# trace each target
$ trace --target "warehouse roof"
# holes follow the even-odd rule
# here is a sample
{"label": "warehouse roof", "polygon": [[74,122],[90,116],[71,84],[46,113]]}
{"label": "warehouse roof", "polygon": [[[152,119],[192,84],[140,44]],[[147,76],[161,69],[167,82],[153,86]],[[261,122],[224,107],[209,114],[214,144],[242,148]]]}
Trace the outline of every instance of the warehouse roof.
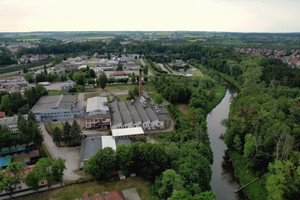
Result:
{"label": "warehouse roof", "polygon": [[114,102],[110,103],[111,112],[112,116],[112,125],[121,124],[122,124],[122,120],[119,110],[118,106],[117,101],[112,101]]}
{"label": "warehouse roof", "polygon": [[87,160],[94,155],[101,149],[102,149],[102,140],[100,135],[93,135],[86,138],[82,141],[81,147],[81,151],[80,160],[83,161]]}
{"label": "warehouse roof", "polygon": [[136,128],[132,128],[116,129],[112,129],[112,136],[115,137],[121,137],[125,136],[123,137],[129,136],[140,135],[144,134],[144,132],[142,128],[140,127],[134,127]]}
{"label": "warehouse roof", "polygon": [[118,101],[118,105],[123,121],[124,124],[132,123],[133,121],[133,120],[127,107],[124,101],[120,101],[119,103]]}
{"label": "warehouse roof", "polygon": [[32,109],[33,112],[37,112],[45,110],[58,109],[72,109],[73,104],[76,98],[75,95],[71,94],[63,94],[59,95],[56,95],[42,96],[34,106]]}
{"label": "warehouse roof", "polygon": [[141,119],[138,113],[135,108],[132,104],[131,102],[126,102],[127,107],[132,117],[134,123],[142,122],[141,121]]}
{"label": "warehouse roof", "polygon": [[98,96],[96,97],[88,98],[87,101],[87,105],[86,112],[99,111],[109,111],[108,105],[107,102],[107,97],[102,97]]}

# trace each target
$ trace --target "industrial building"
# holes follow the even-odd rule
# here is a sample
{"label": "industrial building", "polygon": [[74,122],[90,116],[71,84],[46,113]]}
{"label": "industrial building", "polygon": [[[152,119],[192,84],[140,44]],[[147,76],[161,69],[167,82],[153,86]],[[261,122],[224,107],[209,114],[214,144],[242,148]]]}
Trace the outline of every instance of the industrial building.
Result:
{"label": "industrial building", "polygon": [[39,121],[53,121],[70,119],[74,119],[74,115],[79,115],[84,118],[84,110],[82,109],[77,108],[77,104],[76,97],[74,94],[62,94],[60,95],[56,95],[42,96],[39,100],[34,106],[31,110],[35,115],[38,122]]}
{"label": "industrial building", "polygon": [[85,127],[88,128],[96,128],[104,130],[106,130],[110,129],[110,124],[111,118],[110,116],[108,104],[107,97],[102,97],[98,96],[96,97],[88,98],[87,101],[86,113],[85,118]]}
{"label": "industrial building", "polygon": [[145,130],[149,130],[164,129],[169,127],[169,119],[167,116],[167,111],[163,107],[152,104],[148,98],[144,96],[141,96],[134,101],[126,101],[128,102],[120,101],[121,102],[116,101],[112,101],[109,106],[111,113],[111,129],[119,129],[126,128],[141,127]]}

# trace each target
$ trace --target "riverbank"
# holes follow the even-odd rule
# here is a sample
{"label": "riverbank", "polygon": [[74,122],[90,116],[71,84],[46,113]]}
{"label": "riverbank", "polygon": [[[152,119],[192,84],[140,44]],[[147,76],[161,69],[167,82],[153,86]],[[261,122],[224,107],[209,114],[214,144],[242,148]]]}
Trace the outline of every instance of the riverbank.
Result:
{"label": "riverbank", "polygon": [[[247,165],[247,161],[240,154],[236,152],[231,150],[227,150],[226,153],[229,157],[232,165],[235,178],[239,181],[240,185],[241,186],[242,186],[248,183],[258,177],[249,170],[248,171]],[[254,200],[268,199],[267,198],[267,192],[265,187],[263,183],[265,179],[261,178],[242,189],[242,193],[245,194],[249,199]]]}

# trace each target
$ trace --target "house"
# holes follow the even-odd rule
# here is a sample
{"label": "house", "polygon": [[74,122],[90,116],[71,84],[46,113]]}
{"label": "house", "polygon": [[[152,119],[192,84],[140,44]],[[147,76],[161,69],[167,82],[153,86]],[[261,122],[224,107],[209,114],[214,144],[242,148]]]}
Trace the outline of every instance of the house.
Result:
{"label": "house", "polygon": [[79,115],[84,118],[84,110],[80,108],[77,108],[77,104],[76,97],[74,94],[61,94],[59,95],[54,95],[42,96],[38,101],[33,107],[31,111],[35,114],[37,121],[54,121],[59,120],[74,119],[74,115]]}
{"label": "house", "polygon": [[111,124],[111,118],[110,116],[108,104],[107,97],[102,97],[98,96],[96,97],[88,98],[87,101],[86,113],[85,118],[85,127],[88,128],[96,128],[106,130],[110,129]]}
{"label": "house", "polygon": [[75,82],[71,80],[67,80],[66,82],[62,83],[61,88],[61,90],[68,90],[74,87],[75,86]]}
{"label": "house", "polygon": [[45,86],[50,86],[50,82],[40,82],[37,84]]}

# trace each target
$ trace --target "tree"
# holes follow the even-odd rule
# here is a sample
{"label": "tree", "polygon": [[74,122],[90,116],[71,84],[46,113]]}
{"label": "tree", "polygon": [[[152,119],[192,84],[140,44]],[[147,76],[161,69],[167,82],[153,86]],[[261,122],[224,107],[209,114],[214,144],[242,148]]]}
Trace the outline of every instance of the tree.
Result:
{"label": "tree", "polygon": [[136,87],[134,87],[133,92],[134,95],[137,96],[139,95],[139,89],[136,85]]}
{"label": "tree", "polygon": [[9,113],[7,112],[11,111],[11,101],[9,96],[8,94],[3,96],[2,96],[1,101],[1,105],[2,109],[6,112],[4,113]]}
{"label": "tree", "polygon": [[52,174],[54,178],[56,181],[60,181],[61,185],[62,185],[63,178],[64,172],[66,169],[65,162],[66,161],[60,158],[56,159],[58,160],[54,160],[54,162],[52,164],[52,169],[51,167],[52,173]]}
{"label": "tree", "polygon": [[50,188],[50,178],[52,174],[51,170],[52,162],[50,158],[41,158],[36,164],[33,168],[33,170],[32,170],[38,178],[40,182],[42,180],[47,180],[48,187]]}
{"label": "tree", "polygon": [[27,82],[32,83],[34,83],[34,77],[32,73],[28,72],[24,75],[24,78]]}
{"label": "tree", "polygon": [[176,191],[170,198],[170,200],[192,200],[193,198],[191,194],[186,190],[179,190],[181,191]]}
{"label": "tree", "polygon": [[14,163],[9,164],[5,170],[0,172],[0,189],[3,189],[9,191],[11,195],[16,186],[22,179],[24,175],[25,167],[22,163],[16,162],[12,162]]}
{"label": "tree", "polygon": [[216,198],[215,194],[211,191],[206,191],[199,194],[196,194],[193,198],[193,200],[216,200]]}
{"label": "tree", "polygon": [[132,73],[131,78],[131,82],[134,84],[136,80],[135,73]]}
{"label": "tree", "polygon": [[122,71],[123,69],[123,64],[122,63],[118,63],[117,66],[116,71]]}
{"label": "tree", "polygon": [[158,93],[159,94],[155,94],[154,99],[154,103],[157,104],[162,104],[163,102],[163,98],[162,94]]}
{"label": "tree", "polygon": [[70,145],[74,146],[80,144],[82,139],[82,134],[81,129],[79,125],[76,120],[74,120],[70,130],[70,136],[71,138]]}
{"label": "tree", "polygon": [[98,153],[90,158],[87,163],[84,167],[84,171],[89,174],[93,176],[93,178],[94,178],[98,180],[104,180],[109,179],[112,175],[112,171],[113,173],[116,169],[116,156],[114,151],[112,148],[106,147],[106,148],[99,150]]}
{"label": "tree", "polygon": [[273,200],[294,199],[299,199],[300,185],[299,181],[300,179],[300,168],[299,164],[297,167],[290,161],[282,161],[276,160],[274,163],[269,165],[269,173],[267,177],[266,184],[266,188],[268,192],[268,199]]}
{"label": "tree", "polygon": [[161,174],[159,178],[157,178],[153,186],[154,194],[154,196],[158,198],[159,199],[167,199],[175,192],[184,189],[183,184],[183,182],[179,174],[177,174],[175,170],[171,169],[167,169]]}
{"label": "tree", "polygon": [[82,72],[78,72],[74,73],[72,77],[73,79],[77,85],[83,85],[84,87],[85,83],[85,74]]}
{"label": "tree", "polygon": [[54,129],[52,137],[53,137],[53,141],[56,145],[60,145],[60,142],[61,144],[63,138],[62,137],[63,134],[62,133],[61,129],[57,127],[54,128],[56,129]]}
{"label": "tree", "polygon": [[122,169],[122,171],[124,175],[128,175],[130,171],[133,164],[134,164],[133,159],[133,152],[131,151],[129,146],[125,146],[124,144],[117,146],[116,155],[116,157],[118,162],[118,166],[121,171]]}
{"label": "tree", "polygon": [[89,69],[89,73],[91,78],[96,78],[96,74],[94,70],[93,69]]}
{"label": "tree", "polygon": [[103,72],[102,72],[97,80],[97,84],[100,85],[100,86],[103,90],[107,85],[107,77],[105,73]]}
{"label": "tree", "polygon": [[71,126],[67,120],[64,124],[63,129],[63,139],[64,143],[69,145],[71,142],[71,135],[70,137]]}

